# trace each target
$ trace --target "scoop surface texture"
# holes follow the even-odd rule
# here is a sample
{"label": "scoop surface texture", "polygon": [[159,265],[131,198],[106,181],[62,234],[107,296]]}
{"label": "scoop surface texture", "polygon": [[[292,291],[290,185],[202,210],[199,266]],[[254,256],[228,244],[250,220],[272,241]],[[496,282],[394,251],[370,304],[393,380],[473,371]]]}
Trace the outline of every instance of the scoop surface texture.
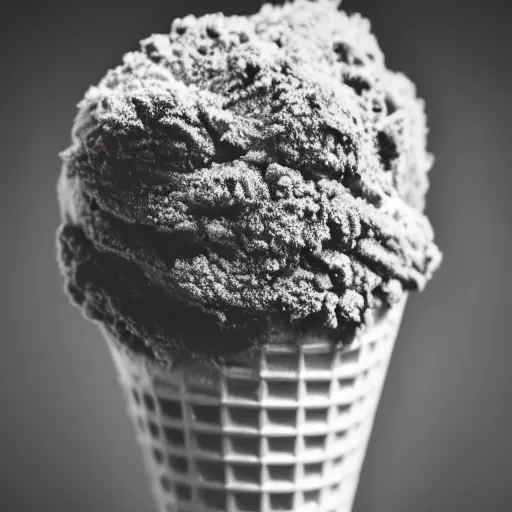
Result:
{"label": "scoop surface texture", "polygon": [[428,173],[434,160],[426,149],[426,123],[423,101],[417,98],[414,84],[402,74],[389,71],[367,19],[337,10],[337,2],[299,0],[283,6],[264,5],[258,14],[246,17],[215,14],[174,20],[169,34],[155,34],[140,42],[140,50],[125,54],[121,65],[107,73],[97,86],[91,87],[79,104],[70,147],[62,153],[63,167],[58,187],[63,222],[59,230],[60,263],[71,299],[91,318],[105,323],[115,334],[165,362],[181,354],[223,355],[259,344],[317,334],[339,341],[348,338],[364,324],[365,314],[380,305],[395,303],[409,290],[422,290],[441,261],[430,224],[423,212]]}

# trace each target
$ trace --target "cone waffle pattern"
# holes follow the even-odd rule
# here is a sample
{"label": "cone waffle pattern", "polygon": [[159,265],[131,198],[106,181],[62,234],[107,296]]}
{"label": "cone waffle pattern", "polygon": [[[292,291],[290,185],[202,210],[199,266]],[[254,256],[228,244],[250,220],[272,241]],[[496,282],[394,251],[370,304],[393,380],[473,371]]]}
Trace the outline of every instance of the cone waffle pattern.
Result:
{"label": "cone waffle pattern", "polygon": [[219,369],[196,365],[186,371],[168,371],[140,357],[130,354],[106,333],[128,402],[151,481],[159,512],[350,512],[357,487],[361,467],[395,339],[400,323],[404,302],[393,308],[346,349],[334,349],[329,343],[317,342],[297,347],[269,346],[253,354],[241,354]]}

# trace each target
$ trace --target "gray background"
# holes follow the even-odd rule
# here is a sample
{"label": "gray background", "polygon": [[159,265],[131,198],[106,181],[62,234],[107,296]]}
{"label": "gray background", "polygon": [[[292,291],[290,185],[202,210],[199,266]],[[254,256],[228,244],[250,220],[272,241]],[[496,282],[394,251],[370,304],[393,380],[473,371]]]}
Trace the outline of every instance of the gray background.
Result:
{"label": "gray background", "polygon": [[[509,94],[511,77],[510,48],[511,7],[505,2],[456,0],[346,0],[346,5],[370,17],[391,68],[404,70],[418,85],[420,95],[427,99],[431,130],[430,147],[437,157],[427,209],[446,257],[443,266],[425,292],[410,301],[383,396],[356,503],[355,512],[471,512],[512,510],[512,400],[512,341],[509,334],[511,237],[510,233],[512,172],[510,166],[512,106]],[[260,1],[89,0],[81,1],[14,2],[0,12],[2,64],[1,88],[0,255],[0,324],[3,347],[1,362],[0,511],[51,510],[55,512],[151,512],[151,497],[107,349],[95,327],[81,318],[79,311],[68,305],[54,260],[54,231],[58,224],[55,185],[59,170],[58,152],[66,147],[76,104],[89,84],[97,82],[108,68],[117,65],[122,54],[151,32],[166,32],[172,18],[191,12],[199,14],[209,11],[252,12]]]}

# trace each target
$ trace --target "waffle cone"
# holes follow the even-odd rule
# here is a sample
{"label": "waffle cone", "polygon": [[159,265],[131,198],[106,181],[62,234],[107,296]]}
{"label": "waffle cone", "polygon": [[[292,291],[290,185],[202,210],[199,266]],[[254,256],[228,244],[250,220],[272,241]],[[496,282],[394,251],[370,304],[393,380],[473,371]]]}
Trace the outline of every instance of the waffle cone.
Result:
{"label": "waffle cone", "polygon": [[183,370],[167,370],[142,356],[131,353],[104,329],[104,334],[110,347],[142,450],[159,512],[350,512],[357,488],[360,472],[389,362],[406,300],[391,308],[348,347],[335,349],[329,342],[317,341],[299,346],[267,346],[255,352],[237,355],[221,367],[213,368],[197,362]]}

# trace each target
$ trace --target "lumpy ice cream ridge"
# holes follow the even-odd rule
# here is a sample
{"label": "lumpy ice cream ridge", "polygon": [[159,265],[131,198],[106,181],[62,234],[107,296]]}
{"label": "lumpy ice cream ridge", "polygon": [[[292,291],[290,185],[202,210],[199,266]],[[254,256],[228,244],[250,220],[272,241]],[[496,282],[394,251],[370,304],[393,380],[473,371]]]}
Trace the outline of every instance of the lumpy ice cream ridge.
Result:
{"label": "lumpy ice cream ridge", "polygon": [[[219,403],[227,403],[229,384],[223,371],[246,358],[259,361],[258,370],[249,373],[260,401],[266,388],[264,354],[280,349],[285,354],[297,353],[297,383],[308,373],[306,352],[316,345],[330,347],[329,368],[338,378],[336,358],[354,348],[363,352],[363,342],[379,314],[394,319],[385,335],[391,347],[407,292],[423,289],[442,259],[423,209],[433,158],[426,149],[427,130],[423,104],[409,78],[386,68],[382,53],[366,19],[339,11],[339,2],[298,0],[281,6],[264,5],[254,16],[207,15],[174,20],[169,34],[155,34],[140,42],[139,50],[125,54],[122,63],[86,92],[73,125],[71,146],[62,153],[63,166],[58,188],[63,221],[58,234],[59,258],[68,293],[88,317],[101,324],[121,366],[132,365],[134,380],[140,382],[136,360],[155,369],[145,377],[147,387],[163,376],[182,379],[178,403],[186,408],[190,375],[215,374],[208,387],[219,385]],[[188,481],[196,510],[212,510],[200,500],[201,489]],[[244,510],[234,494],[218,510]],[[264,495],[260,510],[274,510],[270,495]],[[336,405],[340,390],[329,388],[328,403]],[[171,482],[173,504],[185,499]],[[192,451],[192,434],[183,434],[183,445]],[[294,493],[293,511],[307,505]],[[262,438],[263,413],[256,428]],[[178,378],[177,360],[185,370]],[[191,371],[193,364],[201,364],[199,373]],[[220,488],[232,490],[225,480]],[[307,393],[295,397],[298,404]]]}

